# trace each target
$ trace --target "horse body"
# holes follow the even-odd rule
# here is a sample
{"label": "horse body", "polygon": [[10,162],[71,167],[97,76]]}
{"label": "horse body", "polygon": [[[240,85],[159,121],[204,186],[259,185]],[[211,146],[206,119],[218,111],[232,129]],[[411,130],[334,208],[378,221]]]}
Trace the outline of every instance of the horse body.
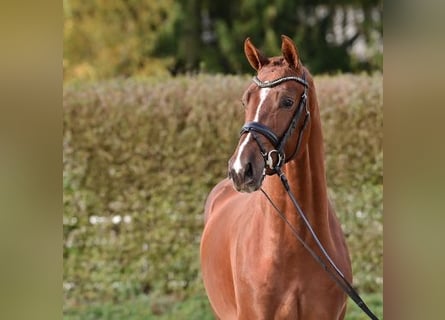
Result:
{"label": "horse body", "polygon": [[[256,173],[264,169],[263,159],[259,153],[257,145],[249,135],[242,139],[229,163],[229,170],[233,171],[232,178],[221,181],[209,194],[205,207],[205,226],[201,243],[201,266],[205,287],[213,310],[218,318],[226,320],[235,319],[343,319],[346,308],[346,296],[325,271],[296,239],[285,222],[278,217],[275,210],[263,193],[256,191],[260,186],[266,192],[308,245],[317,253],[315,242],[301,222],[278,176],[274,175],[264,177]],[[303,139],[304,148],[283,166],[283,171],[288,178],[292,191],[299,200],[303,210],[308,213],[308,219],[327,251],[348,280],[352,278],[349,256],[340,225],[328,200],[324,164],[324,159],[320,117],[312,79],[309,79],[309,97],[311,112],[310,130]],[[259,107],[278,95],[266,96],[262,90],[252,104]],[[246,120],[262,118],[256,110],[246,111]],[[286,74],[277,74],[274,67],[265,74],[272,79]],[[265,62],[264,58],[253,51],[255,62]],[[278,114],[272,123],[280,123]],[[262,138],[262,143],[268,146],[267,140]],[[291,141],[295,142],[296,136],[292,135]],[[292,153],[288,147],[285,154]],[[242,171],[241,177],[234,177]],[[247,47],[246,56],[250,53]],[[285,57],[288,52],[282,52]]]}

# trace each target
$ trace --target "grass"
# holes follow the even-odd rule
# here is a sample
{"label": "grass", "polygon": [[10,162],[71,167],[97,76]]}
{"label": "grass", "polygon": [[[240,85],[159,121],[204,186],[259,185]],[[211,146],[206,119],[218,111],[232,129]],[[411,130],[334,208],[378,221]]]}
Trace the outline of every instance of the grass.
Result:
{"label": "grass", "polygon": [[[63,320],[94,320],[98,319],[109,320],[143,320],[157,319],[162,320],[186,320],[190,319],[205,320],[210,320],[214,318],[205,295],[199,295],[183,301],[176,301],[172,298],[151,299],[149,296],[141,296],[117,305],[109,303],[92,305],[69,309],[64,312]],[[383,310],[382,295],[374,293],[372,294],[362,294],[362,297],[369,307],[376,315],[379,319],[383,319]],[[364,320],[369,319],[365,313],[349,298],[347,313],[345,319],[350,320]]]}

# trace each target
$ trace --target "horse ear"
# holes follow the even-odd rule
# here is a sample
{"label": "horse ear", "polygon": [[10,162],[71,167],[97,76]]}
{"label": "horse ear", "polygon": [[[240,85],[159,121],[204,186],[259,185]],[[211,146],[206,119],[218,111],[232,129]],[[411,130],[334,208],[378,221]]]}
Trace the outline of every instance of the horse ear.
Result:
{"label": "horse ear", "polygon": [[284,35],[281,35],[282,40],[282,44],[281,48],[283,56],[288,63],[292,68],[297,69],[299,62],[299,57],[297,49],[293,41],[288,37]]}
{"label": "horse ear", "polygon": [[249,37],[245,39],[244,46],[244,51],[248,61],[253,68],[257,71],[269,62],[269,59],[262,54],[251,42]]}

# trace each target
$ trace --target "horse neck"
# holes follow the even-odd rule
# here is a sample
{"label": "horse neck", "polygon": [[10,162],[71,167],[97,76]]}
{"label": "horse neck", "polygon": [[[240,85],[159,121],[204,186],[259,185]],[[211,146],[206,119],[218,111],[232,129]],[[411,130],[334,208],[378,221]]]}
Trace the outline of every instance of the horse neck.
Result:
{"label": "horse neck", "polygon": [[[324,160],[324,150],[322,133],[319,113],[317,104],[311,115],[311,123],[309,137],[306,147],[296,159],[290,161],[283,167],[283,171],[289,182],[290,188],[314,229],[321,237],[328,232],[328,223],[329,205],[327,193],[327,187]],[[283,186],[279,177],[275,175],[266,178],[263,184],[264,191],[269,194],[274,202],[282,211],[290,223],[295,226],[298,232],[303,236],[307,233],[307,229],[303,225],[301,219]],[[263,207],[265,211],[270,211],[265,215],[271,220],[266,223],[278,233],[283,233],[287,227],[283,221],[276,216],[275,209],[269,204],[267,199],[263,196]]]}

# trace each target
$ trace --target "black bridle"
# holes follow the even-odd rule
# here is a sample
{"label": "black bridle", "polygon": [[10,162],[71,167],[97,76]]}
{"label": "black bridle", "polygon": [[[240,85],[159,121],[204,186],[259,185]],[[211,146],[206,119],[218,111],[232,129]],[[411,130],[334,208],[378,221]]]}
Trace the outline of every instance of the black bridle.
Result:
{"label": "black bridle", "polygon": [[[310,119],[310,113],[307,106],[307,90],[309,86],[305,79],[305,75],[303,72],[303,77],[291,76],[279,78],[271,81],[262,81],[257,77],[253,78],[254,83],[261,88],[269,88],[274,87],[286,81],[296,81],[304,86],[304,91],[301,96],[298,106],[295,111],[287,129],[281,138],[278,138],[276,134],[268,127],[258,122],[253,121],[245,124],[244,125],[241,130],[240,135],[250,132],[253,136],[259,147],[266,164],[265,168],[269,170],[264,172],[271,175],[276,173],[276,167],[282,168],[281,167],[284,163],[293,158],[295,154],[297,154],[301,144],[303,133]],[[296,146],[291,156],[287,158],[284,152],[284,149],[288,139],[292,135],[303,112],[305,109],[305,118],[299,134]],[[268,139],[274,148],[272,151],[267,152],[263,145],[255,133],[259,133]]]}
{"label": "black bridle", "polygon": [[[304,86],[304,91],[301,96],[299,104],[295,111],[288,128],[281,138],[278,138],[276,134],[268,127],[258,122],[248,122],[242,128],[240,135],[250,132],[253,136],[259,147],[265,162],[265,168],[269,168],[268,172],[264,171],[264,174],[277,174],[304,224],[309,231],[327,262],[310,248],[306,242],[300,237],[295,228],[287,219],[283,212],[277,207],[269,196],[262,188],[260,189],[276,211],[278,215],[289,227],[296,238],[311,255],[346,294],[373,320],[378,320],[357,292],[347,280],[328,254],[314,231],[291,190],[288,181],[281,168],[284,163],[293,158],[300,148],[303,133],[307,125],[310,115],[307,105],[307,93],[308,85],[303,72],[303,77],[292,76],[279,78],[275,80],[263,82],[256,77],[253,78],[254,83],[261,88],[268,88],[276,86],[287,81],[296,81]],[[286,159],[284,149],[287,141],[295,129],[303,111],[305,109],[306,113],[303,125],[300,130],[296,146],[292,155]],[[257,132],[267,138],[275,149],[267,152],[261,142],[256,135]],[[273,155],[276,154],[277,159],[274,162]]]}

